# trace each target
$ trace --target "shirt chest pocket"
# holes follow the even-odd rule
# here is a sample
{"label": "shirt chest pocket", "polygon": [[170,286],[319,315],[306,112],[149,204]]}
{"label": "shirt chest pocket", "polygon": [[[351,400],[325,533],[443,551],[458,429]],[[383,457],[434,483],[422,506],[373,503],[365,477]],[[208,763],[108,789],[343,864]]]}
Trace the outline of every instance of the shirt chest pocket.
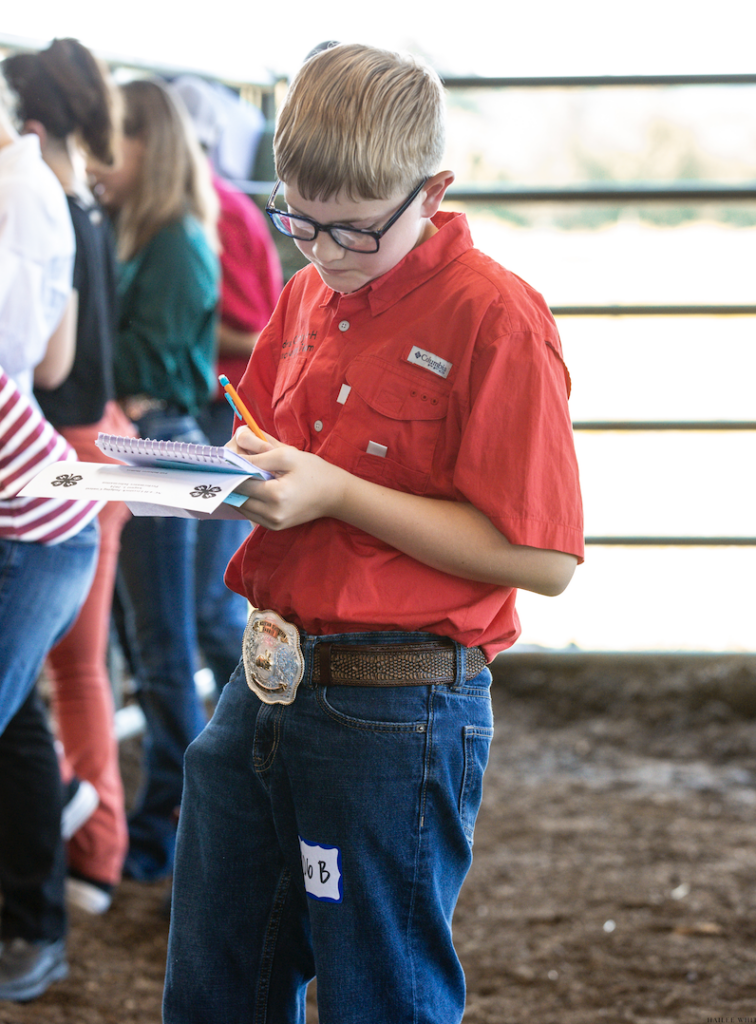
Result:
{"label": "shirt chest pocket", "polygon": [[433,380],[427,372],[412,367],[396,366],[377,358],[356,359],[347,370],[346,382],[350,389],[328,443],[328,457],[360,477],[419,494],[427,490],[434,456],[448,409],[449,389],[445,382]]}

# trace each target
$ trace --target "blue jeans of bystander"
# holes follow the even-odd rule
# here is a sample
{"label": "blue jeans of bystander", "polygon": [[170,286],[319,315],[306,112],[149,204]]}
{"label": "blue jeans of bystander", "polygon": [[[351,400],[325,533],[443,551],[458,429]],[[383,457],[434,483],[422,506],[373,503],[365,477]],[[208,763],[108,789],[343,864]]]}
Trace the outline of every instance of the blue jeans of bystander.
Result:
{"label": "blue jeans of bystander", "polygon": [[[224,582],[224,573],[231,558],[250,533],[251,522],[229,519],[199,522],[196,555],[196,571],[197,593],[196,599],[198,640],[203,655],[214,675],[218,691],[227,683],[239,660],[248,611],[246,598],[228,589]],[[229,440],[234,430],[233,413],[227,402],[222,400],[211,403],[198,417],[200,425],[211,444],[221,446]]]}
{"label": "blue jeans of bystander", "polygon": [[[194,677],[197,665],[197,638],[195,620],[195,583],[194,568],[197,520],[169,517],[134,517],[126,525],[121,536],[120,575],[126,589],[125,606],[130,650],[137,681],[137,697],[146,719],[146,734],[143,746],[143,782],[129,818],[129,848],[123,873],[139,880],[153,880],[170,874],[175,844],[175,813],[181,801],[184,750],[205,725],[206,716],[196,690]],[[207,443],[193,416],[158,411],[149,413],[137,425],[140,436],[160,440],[172,439],[192,443]]]}
{"label": "blue jeans of bystander", "polygon": [[36,680],[49,649],[70,628],[86,595],[92,578],[98,548],[98,529],[95,521],[67,541],[54,545],[48,545],[0,539],[0,735],[24,702]]}

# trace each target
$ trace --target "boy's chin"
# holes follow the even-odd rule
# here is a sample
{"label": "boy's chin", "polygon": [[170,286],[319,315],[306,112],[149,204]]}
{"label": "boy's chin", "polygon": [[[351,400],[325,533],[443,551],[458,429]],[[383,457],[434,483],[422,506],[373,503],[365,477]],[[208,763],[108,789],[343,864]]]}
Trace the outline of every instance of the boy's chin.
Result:
{"label": "boy's chin", "polygon": [[340,293],[347,294],[356,291],[369,282],[362,279],[362,275],[357,274],[355,271],[329,271],[315,264],[316,269],[323,282],[330,288]]}

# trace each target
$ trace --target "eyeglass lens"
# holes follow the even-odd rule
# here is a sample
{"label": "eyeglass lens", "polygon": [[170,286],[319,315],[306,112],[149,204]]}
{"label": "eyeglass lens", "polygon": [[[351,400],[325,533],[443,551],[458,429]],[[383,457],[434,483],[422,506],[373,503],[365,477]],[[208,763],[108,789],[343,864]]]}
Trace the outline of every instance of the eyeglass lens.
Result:
{"label": "eyeglass lens", "polygon": [[[281,232],[291,237],[301,240],[313,240],[318,232],[316,226],[309,221],[296,216],[278,211],[270,211],[275,225]],[[334,227],[325,229],[328,233],[340,246],[357,251],[374,251],[378,248],[376,239],[370,234]]]}

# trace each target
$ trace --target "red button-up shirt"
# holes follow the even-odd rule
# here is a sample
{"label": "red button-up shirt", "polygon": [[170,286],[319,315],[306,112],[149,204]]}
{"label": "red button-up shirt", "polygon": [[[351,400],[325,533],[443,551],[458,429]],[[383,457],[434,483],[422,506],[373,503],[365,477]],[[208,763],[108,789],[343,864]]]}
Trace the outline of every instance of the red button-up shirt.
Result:
{"label": "red button-up shirt", "polygon": [[[474,248],[464,215],[444,213],[433,219],[439,231],[383,276],[351,295],[332,292],[311,266],[293,276],[260,339],[238,390],[263,428],[286,443],[314,453],[361,477],[404,492],[471,503],[512,543],[583,555],[582,506],[567,398],[570,386],[556,326],[542,297],[520,279]],[[258,608],[270,608],[312,634],[394,629],[432,632],[484,648],[488,659],[514,642],[520,631],[513,589],[462,579],[425,565],[360,530],[328,517],[282,531],[257,527],[229,564],[225,581]]]}

